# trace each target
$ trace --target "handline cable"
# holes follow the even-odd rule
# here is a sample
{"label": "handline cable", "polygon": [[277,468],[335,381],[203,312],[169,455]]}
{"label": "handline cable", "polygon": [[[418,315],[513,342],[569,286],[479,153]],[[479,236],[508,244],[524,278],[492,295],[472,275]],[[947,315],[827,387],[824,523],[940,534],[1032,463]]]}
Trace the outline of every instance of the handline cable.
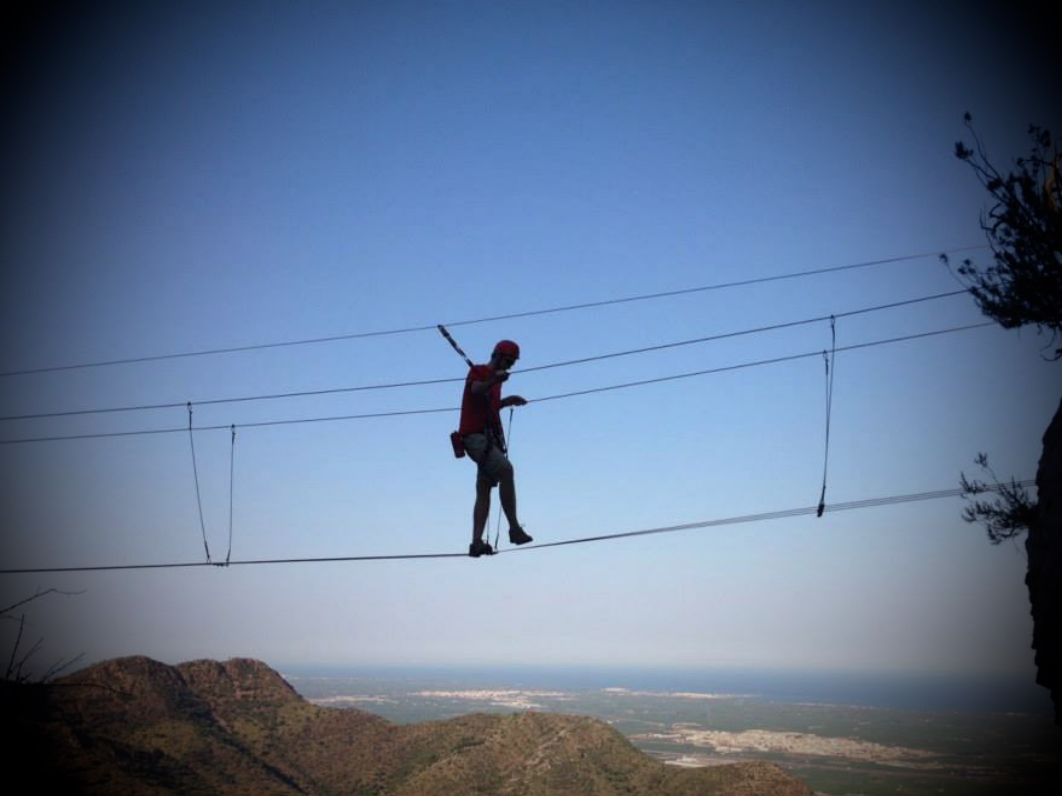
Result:
{"label": "handline cable", "polygon": [[[436,413],[453,412],[455,407],[444,407],[425,409],[403,410],[345,415],[303,418],[242,423],[240,428],[262,428],[266,427],[353,420],[360,420]],[[0,445],[8,444],[100,439],[168,434],[183,432],[185,428],[176,428],[143,429],[126,431],[102,432],[16,439],[0,439]],[[213,431],[229,429],[229,425],[200,426],[200,431]]]}
{"label": "handline cable", "polygon": [[[550,314],[598,308],[605,306],[651,300],[820,275],[920,259],[930,256],[939,256],[940,252],[935,251],[806,270],[790,273],[624,297],[448,322],[447,326],[466,326]],[[182,352],[32,368],[0,372],[0,378],[112,366],[224,354],[241,353],[274,348],[289,347],[422,332],[437,329],[437,323],[398,328],[294,340]],[[986,244],[949,248],[950,253],[986,248]]]}
{"label": "handline cable", "polygon": [[616,352],[520,369],[517,373],[522,374],[543,370],[662,350],[713,341],[814,324],[833,319],[853,316],[966,294],[965,290],[957,290],[858,309],[845,312],[768,325],[730,332]]}
{"label": "handline cable", "polygon": [[[821,356],[821,350],[810,352],[784,356],[689,372],[586,389],[528,400],[529,404],[580,396],[694,377],[798,360],[811,357]],[[865,343],[848,345],[837,349],[838,352],[858,350],[877,346],[993,326],[993,321],[985,322],[908,335]]]}
{"label": "handline cable", "polygon": [[[647,385],[798,360],[822,355],[820,350],[810,352],[784,356],[610,385],[529,399],[528,404],[538,403]],[[313,423],[371,419],[449,412],[455,412],[457,407],[444,407],[331,416],[251,422],[241,424],[242,428],[258,428]],[[0,445],[109,438],[162,434],[184,431],[180,427],[112,432],[102,432],[15,439],[0,439]],[[996,325],[991,320],[979,323],[970,324],[840,347],[837,352],[852,351],[988,327]],[[200,431],[229,429],[228,425],[200,426]]]}
{"label": "handline cable", "polygon": [[[816,513],[818,507],[810,506],[674,525],[533,544],[505,549],[503,553],[521,552],[656,534],[668,533],[804,516]],[[466,553],[444,552],[440,553],[423,553],[239,560],[230,562],[230,566],[274,565],[279,564],[336,563],[395,560],[418,560],[468,557]],[[879,497],[828,505],[824,511],[831,512],[871,508],[962,496],[964,492],[962,488],[940,490]],[[210,566],[209,562],[179,562],[169,563],[0,569],[0,575],[130,570],[188,568]],[[1017,482],[1018,487],[1031,487],[1036,483],[1032,478]]]}
{"label": "handline cable", "polygon": [[[819,323],[827,320],[871,313],[966,294],[963,289],[857,309],[831,315],[808,318],[683,340],[529,367],[515,371],[520,375],[528,373],[692,345]],[[200,406],[266,400],[314,397],[344,393],[436,385],[464,381],[463,376],[313,390],[238,397],[198,400],[196,404]],[[154,404],[77,410],[0,417],[0,421],[19,421],[99,414],[168,409],[183,406],[184,401]],[[471,368],[471,361],[442,325],[437,325],[439,330]]]}
{"label": "handline cable", "polygon": [[[447,326],[463,326],[549,314],[599,308],[599,307],[687,295],[700,292],[707,292],[819,275],[919,259],[930,256],[940,256],[938,252],[923,253],[815,269],[765,277],[759,277],[714,284],[604,300],[499,315],[470,320],[449,322]],[[954,252],[988,248],[986,244],[972,245],[948,250]],[[958,292],[969,293],[967,289]]]}
{"label": "handline cable", "polygon": [[[314,397],[344,393],[436,385],[463,381],[463,378],[447,377],[434,379],[312,390],[260,395],[198,400],[194,403],[201,406],[268,400]],[[0,417],[0,421],[18,421],[101,414],[171,409],[184,406],[186,401],[176,401],[163,403],[88,409]]]}

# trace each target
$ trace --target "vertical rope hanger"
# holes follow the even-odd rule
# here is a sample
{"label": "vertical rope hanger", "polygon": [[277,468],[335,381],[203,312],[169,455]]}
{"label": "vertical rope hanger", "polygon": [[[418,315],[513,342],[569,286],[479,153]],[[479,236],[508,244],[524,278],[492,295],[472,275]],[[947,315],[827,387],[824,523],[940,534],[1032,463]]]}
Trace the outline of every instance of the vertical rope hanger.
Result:
{"label": "vertical rope hanger", "polygon": [[211,563],[211,558],[205,529],[197,467],[197,463],[194,443],[193,424],[193,413],[192,404],[189,400],[187,403],[189,436],[197,503],[199,520],[207,563]]}
{"label": "vertical rope hanger", "polygon": [[228,546],[224,566],[228,566],[230,561],[232,549],[233,522],[234,468],[234,461],[236,434],[235,424],[231,424],[231,431],[230,460],[230,479],[229,502],[229,527]]}
{"label": "vertical rope hanger", "polygon": [[[510,406],[508,426],[505,436],[505,450],[507,454],[511,446],[511,429],[514,409]],[[496,526],[496,532],[493,548],[497,553],[500,536],[500,527],[503,511],[500,510],[500,488],[499,491],[499,511]],[[488,510],[488,518],[489,516],[489,508]]]}
{"label": "vertical rope hanger", "polygon": [[[187,406],[189,421],[189,436],[199,521],[207,563],[214,563],[211,558],[207,536],[201,498],[201,493],[198,475],[197,460],[194,443],[192,402],[188,401]],[[231,424],[230,458],[229,521],[228,546],[224,562],[218,562],[215,566],[228,566],[231,559],[233,530],[234,482],[234,464],[236,431],[235,424]]]}
{"label": "vertical rope hanger", "polygon": [[824,460],[822,487],[820,495],[820,499],[817,509],[817,517],[821,517],[825,509],[825,495],[826,491],[830,440],[830,429],[832,409],[833,381],[835,370],[836,340],[836,318],[832,314],[830,318],[831,336],[831,348],[829,352],[823,350],[823,355],[825,367],[826,393]]}

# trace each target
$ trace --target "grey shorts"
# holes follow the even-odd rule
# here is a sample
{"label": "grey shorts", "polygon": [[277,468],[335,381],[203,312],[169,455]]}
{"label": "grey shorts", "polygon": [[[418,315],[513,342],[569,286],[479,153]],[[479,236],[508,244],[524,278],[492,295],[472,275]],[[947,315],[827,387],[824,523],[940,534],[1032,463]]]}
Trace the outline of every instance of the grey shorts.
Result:
{"label": "grey shorts", "polygon": [[474,433],[463,436],[463,443],[470,458],[477,464],[479,476],[490,479],[492,484],[496,484],[504,473],[513,469],[506,455],[497,444],[491,444],[488,451],[488,439],[485,433]]}

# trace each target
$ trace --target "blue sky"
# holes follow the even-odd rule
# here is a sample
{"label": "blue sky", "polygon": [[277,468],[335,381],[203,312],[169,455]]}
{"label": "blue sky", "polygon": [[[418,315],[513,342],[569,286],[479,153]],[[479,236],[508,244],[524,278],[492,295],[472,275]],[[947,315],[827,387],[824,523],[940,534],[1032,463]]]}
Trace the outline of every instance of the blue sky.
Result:
{"label": "blue sky", "polygon": [[[232,560],[462,552],[469,542],[474,470],[448,450],[457,411],[326,422],[319,418],[458,406],[460,382],[242,403],[204,403],[215,399],[464,377],[464,364],[430,326],[444,322],[477,361],[503,336],[520,341],[524,368],[858,310],[958,290],[936,253],[987,260],[978,221],[987,199],[970,171],[951,155],[967,110],[998,162],[1024,153],[1029,122],[1062,130],[1043,70],[1048,58],[1021,20],[988,5],[620,2],[191,3],[172,11],[114,2],[32,23],[5,68],[0,248],[2,373],[417,327],[427,331],[0,377],[2,416],[169,403],[169,409],[0,422],[2,557],[6,569],[204,561],[189,435],[183,432],[30,443],[15,439],[188,427],[187,400],[194,404],[194,439],[207,541],[216,562],[228,549],[231,425],[235,424]],[[1011,671],[1033,676],[1022,546],[991,547],[951,498],[515,553],[493,558],[245,566],[3,575],[0,588],[5,606],[44,587],[79,593],[34,602],[30,634],[45,637],[41,660],[83,653],[87,661],[140,652],[168,662],[242,655],[280,663],[532,663]],[[826,386],[822,356],[550,401],[564,393],[828,349],[830,324],[824,323],[514,375],[506,388],[532,401],[514,413],[511,437],[522,519],[537,541],[546,542],[815,506],[822,483]],[[1042,360],[1044,337],[992,327],[839,353],[835,359],[827,504],[953,488],[983,450],[1001,475],[1031,479],[1062,384],[1058,367]],[[984,319],[966,295],[838,319],[838,347],[974,324]],[[788,280],[469,325],[461,321],[891,259],[889,263]]]}

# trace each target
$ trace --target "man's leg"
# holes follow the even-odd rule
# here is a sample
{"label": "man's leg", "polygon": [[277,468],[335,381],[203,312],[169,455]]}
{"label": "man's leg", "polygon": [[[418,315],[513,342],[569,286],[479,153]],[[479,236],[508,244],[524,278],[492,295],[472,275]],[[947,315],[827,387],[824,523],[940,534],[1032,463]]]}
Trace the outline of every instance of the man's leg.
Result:
{"label": "man's leg", "polygon": [[509,523],[509,538],[511,543],[519,545],[533,541],[532,537],[523,530],[517,518],[516,496],[514,471],[510,462],[506,461],[504,469],[499,473],[499,490],[502,509]]}
{"label": "man's leg", "polygon": [[499,496],[502,509],[511,528],[520,528],[517,516],[514,471],[510,463],[506,465],[499,474]]}
{"label": "man's leg", "polygon": [[473,514],[473,542],[479,542],[483,536],[489,514],[491,491],[493,487],[492,478],[481,473],[477,476],[476,487],[476,497]]}

